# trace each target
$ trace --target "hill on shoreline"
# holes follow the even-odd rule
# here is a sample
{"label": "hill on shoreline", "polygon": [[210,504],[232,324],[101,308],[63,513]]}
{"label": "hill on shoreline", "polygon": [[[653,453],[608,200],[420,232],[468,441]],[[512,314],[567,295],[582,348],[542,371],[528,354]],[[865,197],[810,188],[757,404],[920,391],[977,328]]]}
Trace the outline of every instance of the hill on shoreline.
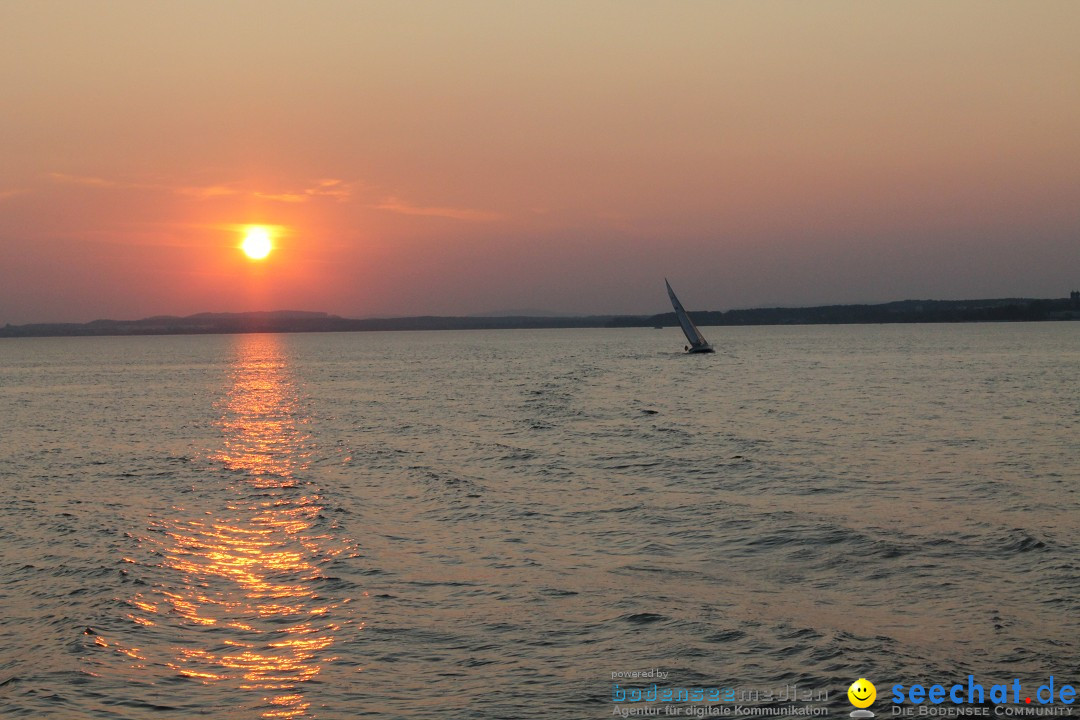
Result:
{"label": "hill on shoreline", "polygon": [[[156,316],[135,320],[96,320],[85,323],[43,323],[3,326],[0,330],[0,337],[219,334],[266,332],[325,332],[435,330],[634,327],[664,327],[678,325],[673,312],[650,315],[537,316],[520,315],[464,316],[429,316],[352,319],[320,312],[285,310],[235,313],[204,312],[188,316]],[[909,300],[870,305],[837,305],[796,308],[765,308],[722,311],[694,311],[689,314],[701,326],[983,322],[1080,320],[1080,296],[1074,293],[1069,299],[1031,299],[1017,298],[951,301],[931,300]]]}

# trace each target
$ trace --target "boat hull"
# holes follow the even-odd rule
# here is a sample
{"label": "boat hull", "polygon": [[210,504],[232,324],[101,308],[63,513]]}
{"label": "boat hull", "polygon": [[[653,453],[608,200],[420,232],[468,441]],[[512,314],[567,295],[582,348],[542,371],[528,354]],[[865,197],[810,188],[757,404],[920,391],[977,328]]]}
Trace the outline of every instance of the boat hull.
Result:
{"label": "boat hull", "polygon": [[710,346],[705,346],[703,347],[691,348],[687,350],[687,354],[704,353],[715,353],[715,349]]}

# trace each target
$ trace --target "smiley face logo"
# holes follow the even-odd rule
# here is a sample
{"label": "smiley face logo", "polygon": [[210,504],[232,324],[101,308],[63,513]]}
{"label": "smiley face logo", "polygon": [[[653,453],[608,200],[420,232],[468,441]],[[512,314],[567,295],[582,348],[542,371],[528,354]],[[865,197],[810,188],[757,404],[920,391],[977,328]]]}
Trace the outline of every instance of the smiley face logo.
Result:
{"label": "smiley face logo", "polygon": [[866,708],[870,706],[876,698],[876,689],[874,685],[864,678],[859,678],[848,689],[848,698],[852,705],[858,708]]}

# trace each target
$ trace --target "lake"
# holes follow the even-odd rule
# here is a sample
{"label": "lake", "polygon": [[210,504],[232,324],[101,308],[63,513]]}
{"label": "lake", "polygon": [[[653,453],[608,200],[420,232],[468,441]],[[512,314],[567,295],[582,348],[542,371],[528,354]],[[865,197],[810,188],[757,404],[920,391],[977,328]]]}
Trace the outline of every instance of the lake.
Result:
{"label": "lake", "polygon": [[[819,693],[810,704],[847,716],[847,686],[862,676],[877,684],[876,713],[887,716],[893,684],[1020,681],[1030,694],[1052,674],[1059,684],[1080,679],[1080,323],[703,328],[718,354],[684,356],[678,329],[568,330],[16,339],[0,340],[0,717],[38,718],[605,718],[620,710],[612,695],[629,687],[789,689]],[[779,692],[754,707],[787,707]],[[627,678],[626,673],[657,670],[666,677]]]}

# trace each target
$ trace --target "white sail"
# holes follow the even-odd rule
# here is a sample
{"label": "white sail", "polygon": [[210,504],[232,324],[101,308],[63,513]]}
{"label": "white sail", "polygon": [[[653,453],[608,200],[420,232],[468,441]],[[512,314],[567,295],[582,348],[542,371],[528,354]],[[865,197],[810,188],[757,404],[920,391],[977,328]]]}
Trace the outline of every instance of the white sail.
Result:
{"label": "white sail", "polygon": [[665,285],[676,314],[678,320],[690,345],[689,352],[711,352],[712,348],[692,321],[671,287],[669,282],[665,278]]}

